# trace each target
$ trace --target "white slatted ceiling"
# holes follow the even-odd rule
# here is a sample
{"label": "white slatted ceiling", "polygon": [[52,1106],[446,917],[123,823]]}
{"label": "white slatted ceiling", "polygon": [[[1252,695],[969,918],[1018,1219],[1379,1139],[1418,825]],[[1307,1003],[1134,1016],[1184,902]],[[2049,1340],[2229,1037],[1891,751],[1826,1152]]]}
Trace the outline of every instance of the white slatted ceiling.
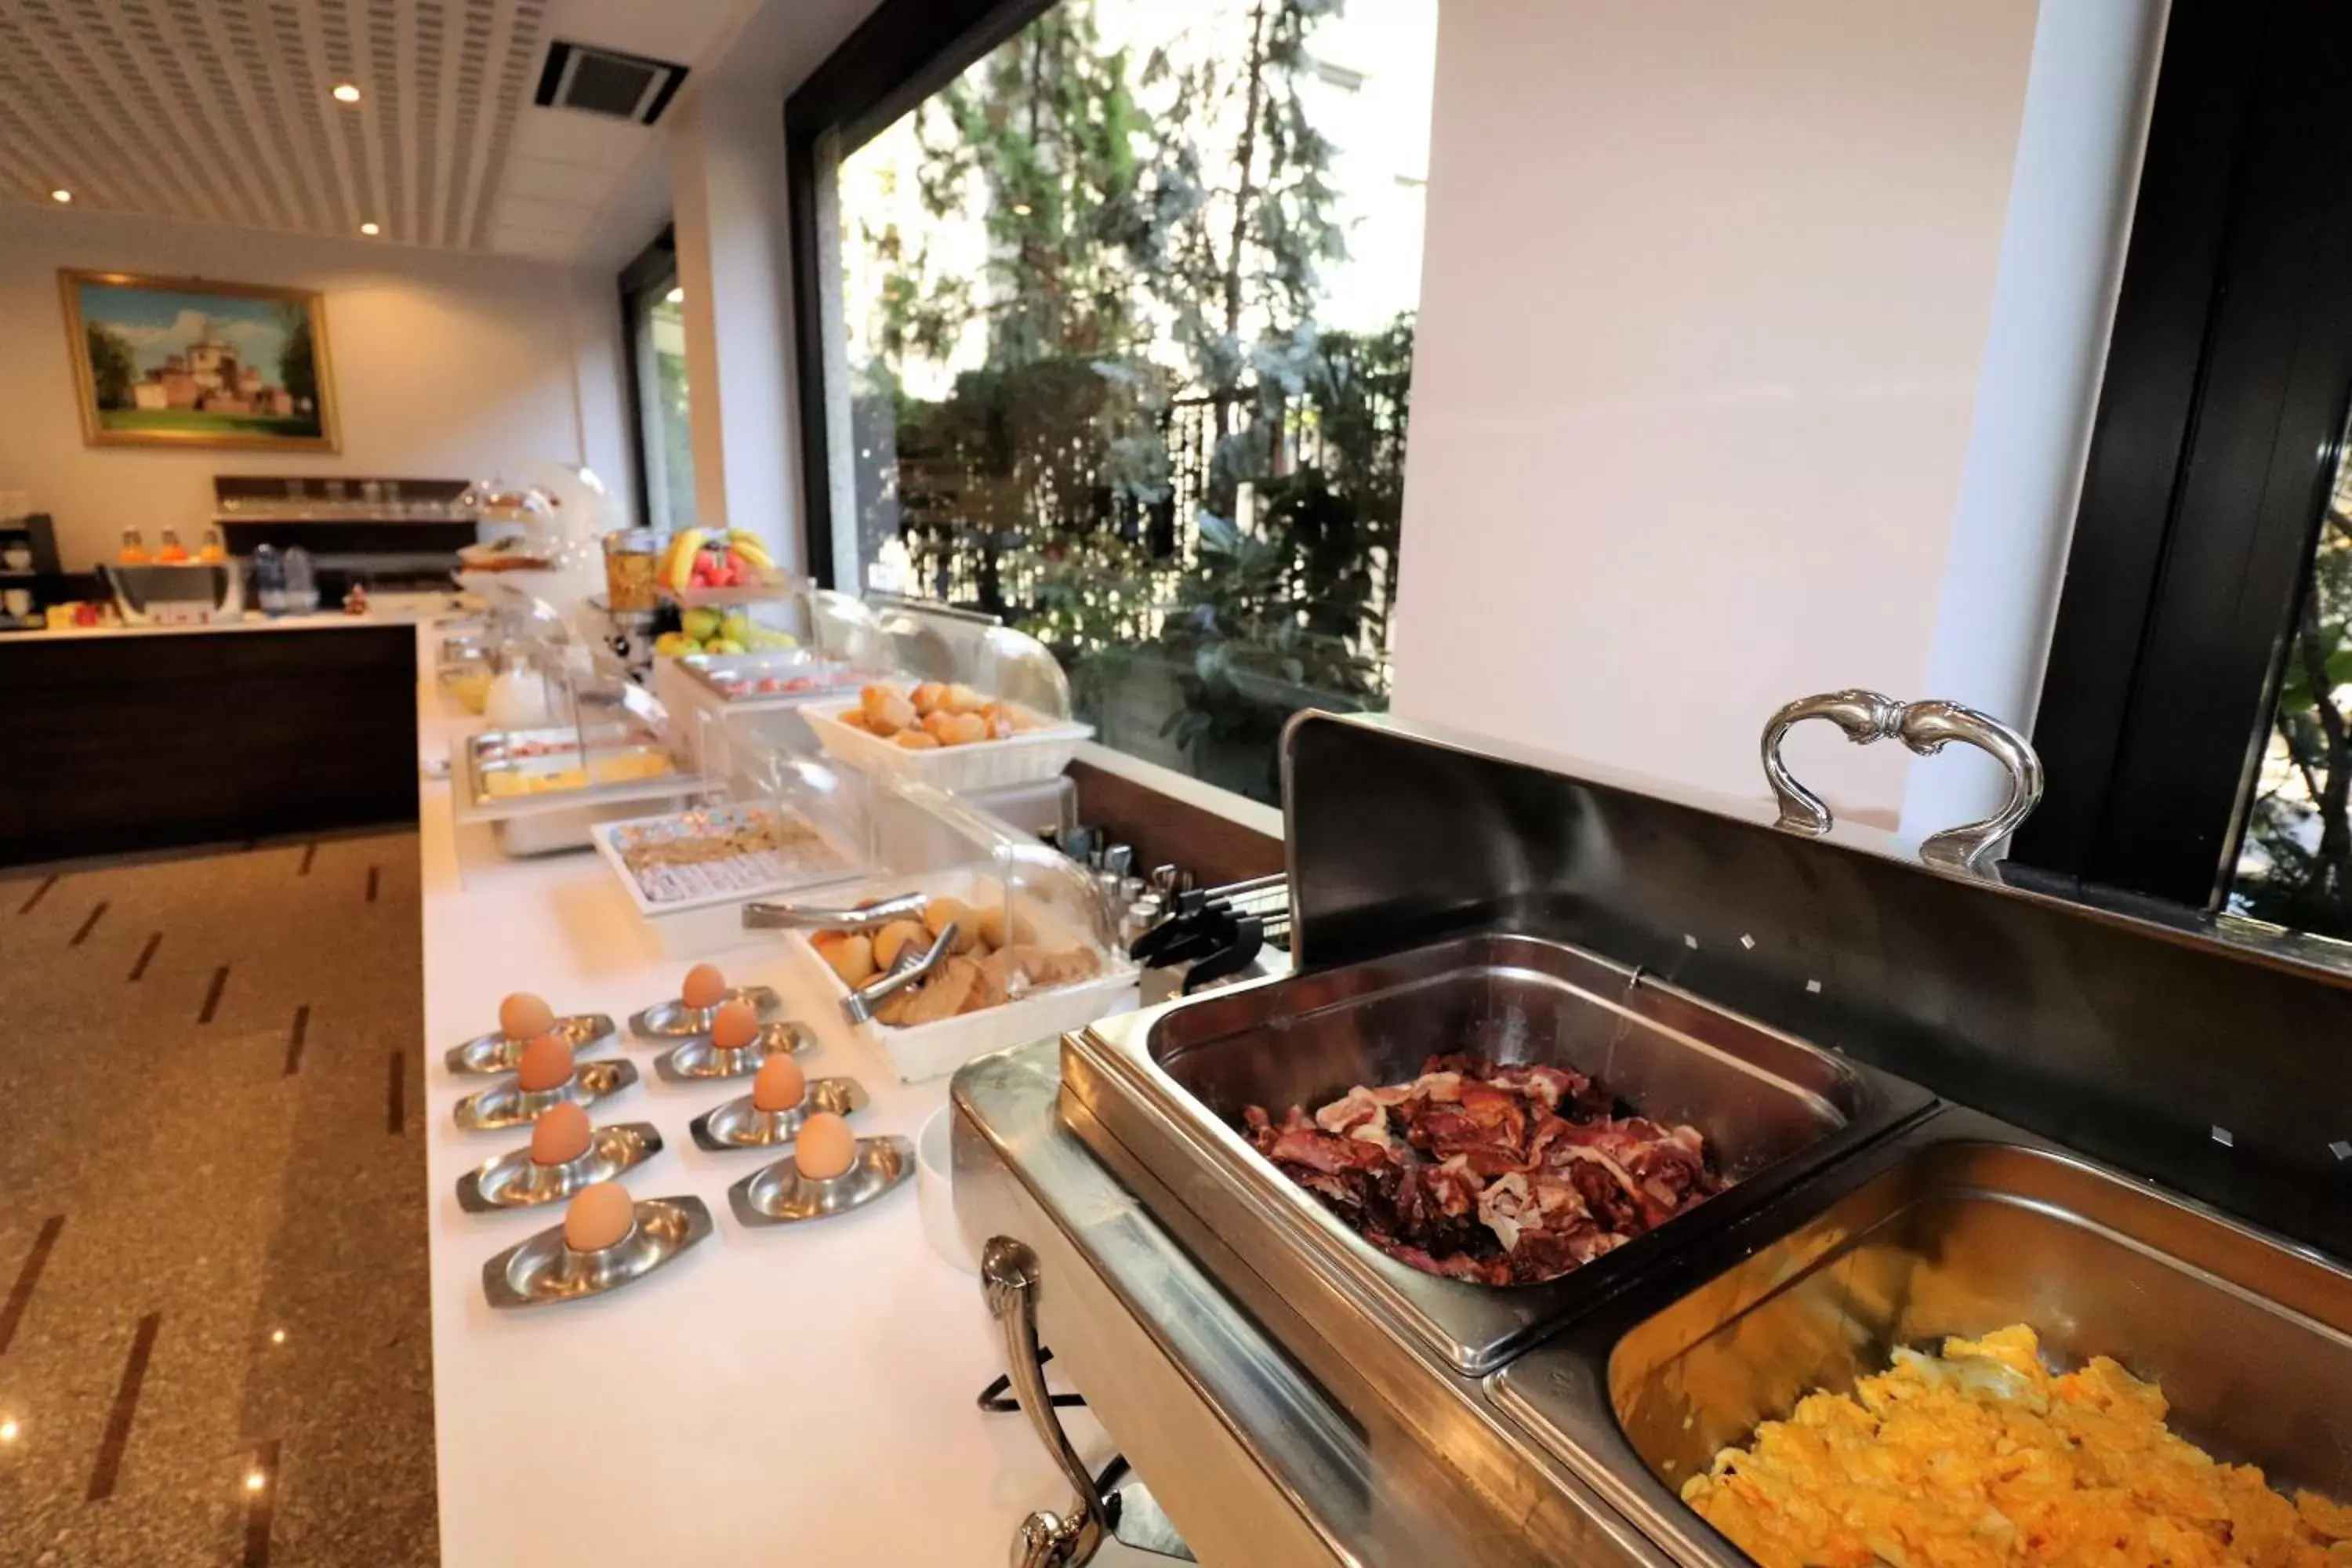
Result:
{"label": "white slatted ceiling", "polygon": [[[46,202],[52,187],[72,190],[78,205],[184,219],[348,237],[373,220],[392,241],[477,249],[491,246],[494,205],[559,0],[0,0],[0,200]],[[349,107],[331,100],[332,85],[347,79],[362,87],[362,102]]]}

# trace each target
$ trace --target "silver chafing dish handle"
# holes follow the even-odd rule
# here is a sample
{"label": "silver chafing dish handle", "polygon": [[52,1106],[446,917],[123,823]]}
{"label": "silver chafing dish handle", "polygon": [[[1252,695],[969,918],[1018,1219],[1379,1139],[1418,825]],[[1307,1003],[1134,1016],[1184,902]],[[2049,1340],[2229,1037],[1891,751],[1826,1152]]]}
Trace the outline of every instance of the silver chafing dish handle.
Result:
{"label": "silver chafing dish handle", "polygon": [[844,908],[833,908],[760,901],[748,902],[742,909],[742,926],[751,930],[872,930],[901,919],[921,919],[927,901],[925,894],[911,892]]}
{"label": "silver chafing dish handle", "polygon": [[2002,807],[1988,818],[1931,834],[1918,847],[1921,861],[1944,869],[1976,872],[1996,845],[2019,827],[2039,802],[2044,788],[2043,765],[2024,735],[1989,714],[1941,699],[1905,703],[1868,689],[1851,689],[1798,699],[1779,710],[1764,728],[1760,743],[1763,767],[1779,805],[1776,827],[1807,837],[1824,835],[1834,823],[1829,805],[1790,774],[1779,753],[1787,731],[1801,720],[1818,717],[1835,722],[1855,744],[1898,738],[1917,755],[1934,755],[1950,740],[1965,741],[1991,754],[2009,773],[2011,793]]}
{"label": "silver chafing dish handle", "polygon": [[1066,1516],[1041,1510],[1023,1521],[1008,1558],[1013,1568],[1066,1568],[1092,1561],[1108,1531],[1108,1521],[1093,1479],[1060,1426],[1045,1386],[1035,1321],[1035,1296],[1042,1267],[1032,1248],[1007,1236],[993,1237],[983,1248],[981,1268],[990,1311],[1001,1328],[1010,1385],[1043,1446],[1078,1495],[1075,1511]]}

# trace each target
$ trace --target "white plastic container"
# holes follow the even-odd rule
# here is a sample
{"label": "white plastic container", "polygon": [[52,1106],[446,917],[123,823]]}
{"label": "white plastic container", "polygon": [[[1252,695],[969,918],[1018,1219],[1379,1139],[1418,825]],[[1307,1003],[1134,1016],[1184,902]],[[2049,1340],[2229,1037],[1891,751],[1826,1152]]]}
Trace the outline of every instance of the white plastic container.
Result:
{"label": "white plastic container", "polygon": [[[902,1079],[913,1083],[949,1074],[976,1056],[1071,1030],[1139,1005],[1138,966],[1044,909],[1027,911],[1039,927],[1039,942],[1048,946],[1084,945],[1095,952],[1104,969],[1093,978],[1035,992],[1012,1002],[928,1024],[902,1027],[871,1020],[856,1031],[880,1047]],[[893,879],[878,879],[851,890],[829,889],[826,901],[850,902],[916,890],[982,907],[1003,897],[1001,886],[983,873],[961,869]],[[850,991],[800,931],[784,933],[790,963],[802,968],[826,995],[845,1002]]]}
{"label": "white plastic container", "polygon": [[941,1106],[924,1124],[916,1142],[919,1204],[926,1239],[936,1254],[963,1273],[978,1275],[979,1265],[963,1238],[953,1205],[952,1174],[952,1121],[955,1113],[952,1102]]}
{"label": "white plastic container", "polygon": [[950,792],[961,793],[1051,778],[1064,773],[1079,746],[1095,733],[1091,726],[1075,721],[1053,722],[1007,738],[926,750],[910,750],[840,721],[840,715],[859,705],[854,701],[804,705],[799,711],[825,750],[841,761],[867,771],[916,778]]}

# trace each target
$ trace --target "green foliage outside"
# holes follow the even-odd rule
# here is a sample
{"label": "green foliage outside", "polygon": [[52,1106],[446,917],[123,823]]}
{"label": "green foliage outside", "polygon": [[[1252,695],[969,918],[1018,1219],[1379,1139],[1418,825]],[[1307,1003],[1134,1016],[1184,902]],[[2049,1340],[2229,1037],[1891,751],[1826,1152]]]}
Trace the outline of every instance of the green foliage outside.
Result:
{"label": "green foliage outside", "polygon": [[[875,359],[857,367],[852,432],[860,452],[885,454],[860,471],[861,537],[869,558],[889,534],[907,540],[923,592],[1006,615],[1052,646],[1069,669],[1081,712],[1101,712],[1141,665],[1171,672],[1181,701],[1160,732],[1195,759],[1218,749],[1242,759],[1236,786],[1273,798],[1272,749],[1282,721],[1301,704],[1368,708],[1384,703],[1412,332],[1409,315],[1369,337],[1324,331],[1316,321],[1318,268],[1344,255],[1328,175],[1333,147],[1312,125],[1302,92],[1314,28],[1338,0],[1256,0],[1241,36],[1211,49],[1152,50],[1139,59],[1103,43],[1089,0],[1065,0],[919,110],[918,196],[931,229],[862,228],[856,237],[884,267],[879,300],[871,301]],[[907,395],[901,367],[949,359],[975,329],[985,336],[985,362],[935,401]],[[985,224],[991,258],[980,278],[959,277],[930,254],[928,235],[974,220]],[[1255,494],[1254,518],[1240,517],[1243,485]]]}
{"label": "green foliage outside", "polygon": [[2339,477],[2321,525],[2312,571],[2282,672],[2269,758],[2250,810],[2229,905],[2231,910],[2305,931],[2352,940],[2352,464]]}
{"label": "green foliage outside", "polygon": [[310,312],[305,306],[283,301],[274,308],[278,325],[286,335],[278,364],[278,382],[294,400],[296,408],[315,411],[319,406],[319,385]]}
{"label": "green foliage outside", "polygon": [[133,403],[131,387],[136,373],[129,345],[112,329],[98,323],[86,324],[86,345],[97,405],[101,411],[128,410]]}

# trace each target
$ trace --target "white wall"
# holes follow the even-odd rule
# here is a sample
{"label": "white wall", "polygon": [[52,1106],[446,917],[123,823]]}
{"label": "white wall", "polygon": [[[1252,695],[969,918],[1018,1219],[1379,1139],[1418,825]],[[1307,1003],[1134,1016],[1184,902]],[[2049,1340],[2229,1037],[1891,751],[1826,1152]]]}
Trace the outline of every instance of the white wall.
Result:
{"label": "white wall", "polygon": [[[1485,0],[1442,8],[1426,249],[1404,519],[1394,700],[1399,710],[1717,792],[1761,794],[1755,738],[1771,710],[1796,694],[1859,684],[1913,698],[1926,691],[1990,344],[2040,19],[2034,0]],[[1819,724],[1790,740],[1790,765],[1851,815],[1890,825],[1902,805],[1906,754],[1886,744],[1858,751]],[[2050,0],[2050,9],[2096,9],[2112,47],[2140,60],[2158,4]],[[2053,507],[2017,525],[2042,533],[2021,558],[2046,579],[2070,509]],[[2109,142],[2095,174],[2126,190],[2137,156],[2118,157],[2114,114],[2080,132]],[[2103,342],[2108,279],[2094,322],[2052,316],[2044,325]],[[2112,202],[2079,216],[2103,243],[2119,229]],[[1985,594],[2021,592],[2013,571]],[[1994,635],[2047,637],[2020,622]],[[2081,379],[2082,353],[2053,372]],[[2060,398],[2039,417],[2073,417]]]}
{"label": "white wall", "polygon": [[[16,207],[0,224],[0,489],[30,491],[35,510],[55,514],[65,563],[81,569],[111,552],[123,527],[200,529],[212,517],[210,478],[222,471],[432,478],[528,477],[534,462],[590,462],[608,483],[624,515],[633,506],[620,382],[618,310],[614,280],[539,263],[91,214],[29,212]],[[84,446],[56,272],[61,266],[209,278],[322,289],[342,441],[340,456]]]}
{"label": "white wall", "polygon": [[748,530],[763,538],[780,563],[797,571],[805,553],[800,520],[786,168],[781,91],[705,91],[682,108],[669,136],[674,226],[683,303],[698,521],[704,526]]}

